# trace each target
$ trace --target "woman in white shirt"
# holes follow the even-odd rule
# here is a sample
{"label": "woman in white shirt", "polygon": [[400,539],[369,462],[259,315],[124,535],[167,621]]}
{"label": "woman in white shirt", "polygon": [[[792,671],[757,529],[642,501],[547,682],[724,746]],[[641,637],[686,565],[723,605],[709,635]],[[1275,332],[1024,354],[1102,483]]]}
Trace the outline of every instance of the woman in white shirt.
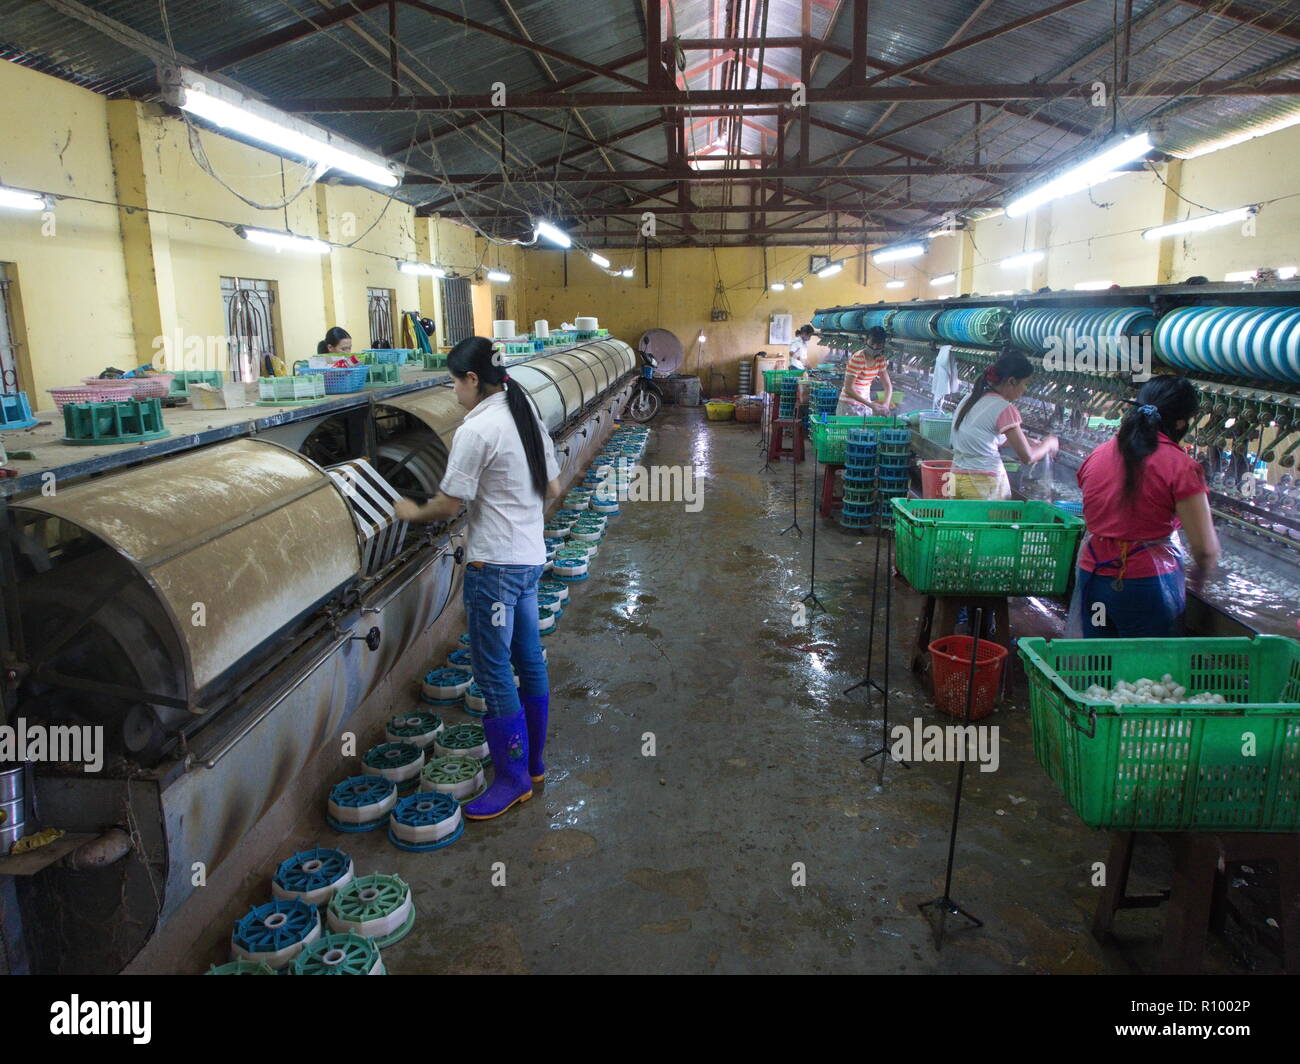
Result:
{"label": "woman in white shirt", "polygon": [[[494,769],[493,783],[484,794],[463,807],[467,819],[489,819],[532,797],[532,783],[544,780],[543,749],[546,737],[549,697],[548,678],[540,644],[537,590],[546,559],[543,532],[545,503],[560,494],[559,471],[551,440],[539,421],[526,390],[509,378],[490,340],[475,336],[456,345],[447,357],[456,397],[468,412],[456,432],[439,493],[423,506],[403,498],[395,508],[398,519],[414,522],[446,521],[468,504],[468,542],[463,593],[474,676],[483,693],[487,710],[484,725]],[[511,672],[512,662],[521,682],[517,690]]]}
{"label": "woman in white shirt", "polygon": [[796,333],[789,346],[789,369],[807,370],[807,362],[809,354],[809,344],[815,331],[810,324],[804,324]]}
{"label": "woman in white shirt", "polygon": [[1034,443],[1027,439],[1021,427],[1020,415],[1014,404],[1024,394],[1034,366],[1020,352],[1006,352],[979,377],[971,393],[958,405],[952,431],[952,478],[945,478],[945,495],[961,499],[1010,499],[1010,485],[1000,453],[1001,446],[1010,445],[1022,462],[1031,464],[1057,452],[1060,442],[1052,435]]}

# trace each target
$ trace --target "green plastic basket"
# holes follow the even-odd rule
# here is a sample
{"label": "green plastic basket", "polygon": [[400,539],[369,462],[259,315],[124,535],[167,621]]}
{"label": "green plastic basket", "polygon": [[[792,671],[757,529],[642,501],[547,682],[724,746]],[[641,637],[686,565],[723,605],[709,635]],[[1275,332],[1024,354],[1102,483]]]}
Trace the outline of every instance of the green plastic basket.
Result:
{"label": "green plastic basket", "polygon": [[763,370],[765,390],[769,392],[780,393],[780,380],[787,378],[798,378],[806,375],[804,370],[781,370]]}
{"label": "green plastic basket", "polygon": [[896,542],[898,568],[917,591],[928,594],[1031,595],[1062,595],[1066,590],[1084,525],[1083,520],[1045,502],[898,498],[891,502],[898,520]]}
{"label": "green plastic basket", "polygon": [[[1245,638],[1019,640],[1019,651],[1029,679],[1035,755],[1083,821],[1093,828],[1124,830],[1243,831],[1290,832],[1300,831],[1300,644],[1291,639],[1268,635]],[[1119,681],[1168,674],[1193,692],[1221,693],[1231,705],[1140,705],[1119,707],[1085,698],[1080,692],[1095,683],[1110,688]]]}
{"label": "green plastic basket", "polygon": [[824,464],[840,464],[845,462],[845,451],[848,433],[851,429],[870,428],[888,428],[899,427],[903,420],[890,416],[873,416],[830,415],[815,419],[810,424],[811,436],[818,461]]}
{"label": "green plastic basket", "polygon": [[429,371],[446,368],[448,354],[439,352],[441,353],[423,353],[421,359],[424,370]]}

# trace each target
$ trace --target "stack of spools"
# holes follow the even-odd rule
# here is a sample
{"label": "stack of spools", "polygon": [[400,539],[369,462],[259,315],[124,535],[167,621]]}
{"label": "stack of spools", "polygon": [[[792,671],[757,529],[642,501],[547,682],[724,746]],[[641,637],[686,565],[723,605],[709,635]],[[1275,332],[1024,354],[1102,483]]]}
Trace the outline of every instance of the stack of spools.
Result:
{"label": "stack of spools", "polygon": [[737,390],[739,395],[752,395],[753,381],[753,363],[749,358],[744,358],[739,362],[738,371],[738,381]]}
{"label": "stack of spools", "polygon": [[866,529],[872,527],[877,495],[876,471],[878,430],[864,428],[849,430],[846,443],[843,488],[843,500],[840,515],[840,526],[851,529]]}
{"label": "stack of spools", "polygon": [[893,527],[893,511],[889,500],[896,497],[906,497],[912,459],[911,448],[911,432],[906,429],[882,429],[879,433],[877,460],[878,501],[880,513],[880,524],[882,528]]}
{"label": "stack of spools", "polygon": [[780,381],[780,395],[778,417],[785,419],[794,418],[796,410],[797,400],[798,377],[783,377]]}

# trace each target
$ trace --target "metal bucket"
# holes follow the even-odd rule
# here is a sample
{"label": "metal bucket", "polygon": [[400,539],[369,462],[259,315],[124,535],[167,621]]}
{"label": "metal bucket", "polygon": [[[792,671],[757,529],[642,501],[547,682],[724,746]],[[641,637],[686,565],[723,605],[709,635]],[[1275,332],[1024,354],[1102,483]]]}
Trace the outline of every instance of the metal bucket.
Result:
{"label": "metal bucket", "polygon": [[25,818],[23,794],[23,766],[0,768],[0,856],[7,855],[12,846],[25,832],[24,822]]}

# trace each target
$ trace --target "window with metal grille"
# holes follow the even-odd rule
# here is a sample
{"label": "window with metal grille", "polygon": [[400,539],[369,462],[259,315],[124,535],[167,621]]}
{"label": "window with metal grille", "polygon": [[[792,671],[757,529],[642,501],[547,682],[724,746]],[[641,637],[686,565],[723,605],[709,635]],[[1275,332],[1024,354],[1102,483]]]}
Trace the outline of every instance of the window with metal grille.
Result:
{"label": "window with metal grille", "polygon": [[12,283],[9,263],[0,263],[0,391],[11,393],[19,391],[17,344],[14,331],[10,300],[10,288]]}
{"label": "window with metal grille", "polygon": [[441,278],[440,287],[442,298],[445,342],[453,345],[474,335],[473,322],[472,299],[469,278]]}
{"label": "window with metal grille", "polygon": [[390,348],[394,346],[394,318],[393,307],[395,294],[393,290],[378,288],[367,288],[370,343],[372,348]]}
{"label": "window with metal grille", "polygon": [[228,339],[228,371],[233,381],[254,381],[260,376],[273,374],[271,360],[276,354],[274,317],[276,306],[274,281],[231,277],[221,277],[221,288]]}

